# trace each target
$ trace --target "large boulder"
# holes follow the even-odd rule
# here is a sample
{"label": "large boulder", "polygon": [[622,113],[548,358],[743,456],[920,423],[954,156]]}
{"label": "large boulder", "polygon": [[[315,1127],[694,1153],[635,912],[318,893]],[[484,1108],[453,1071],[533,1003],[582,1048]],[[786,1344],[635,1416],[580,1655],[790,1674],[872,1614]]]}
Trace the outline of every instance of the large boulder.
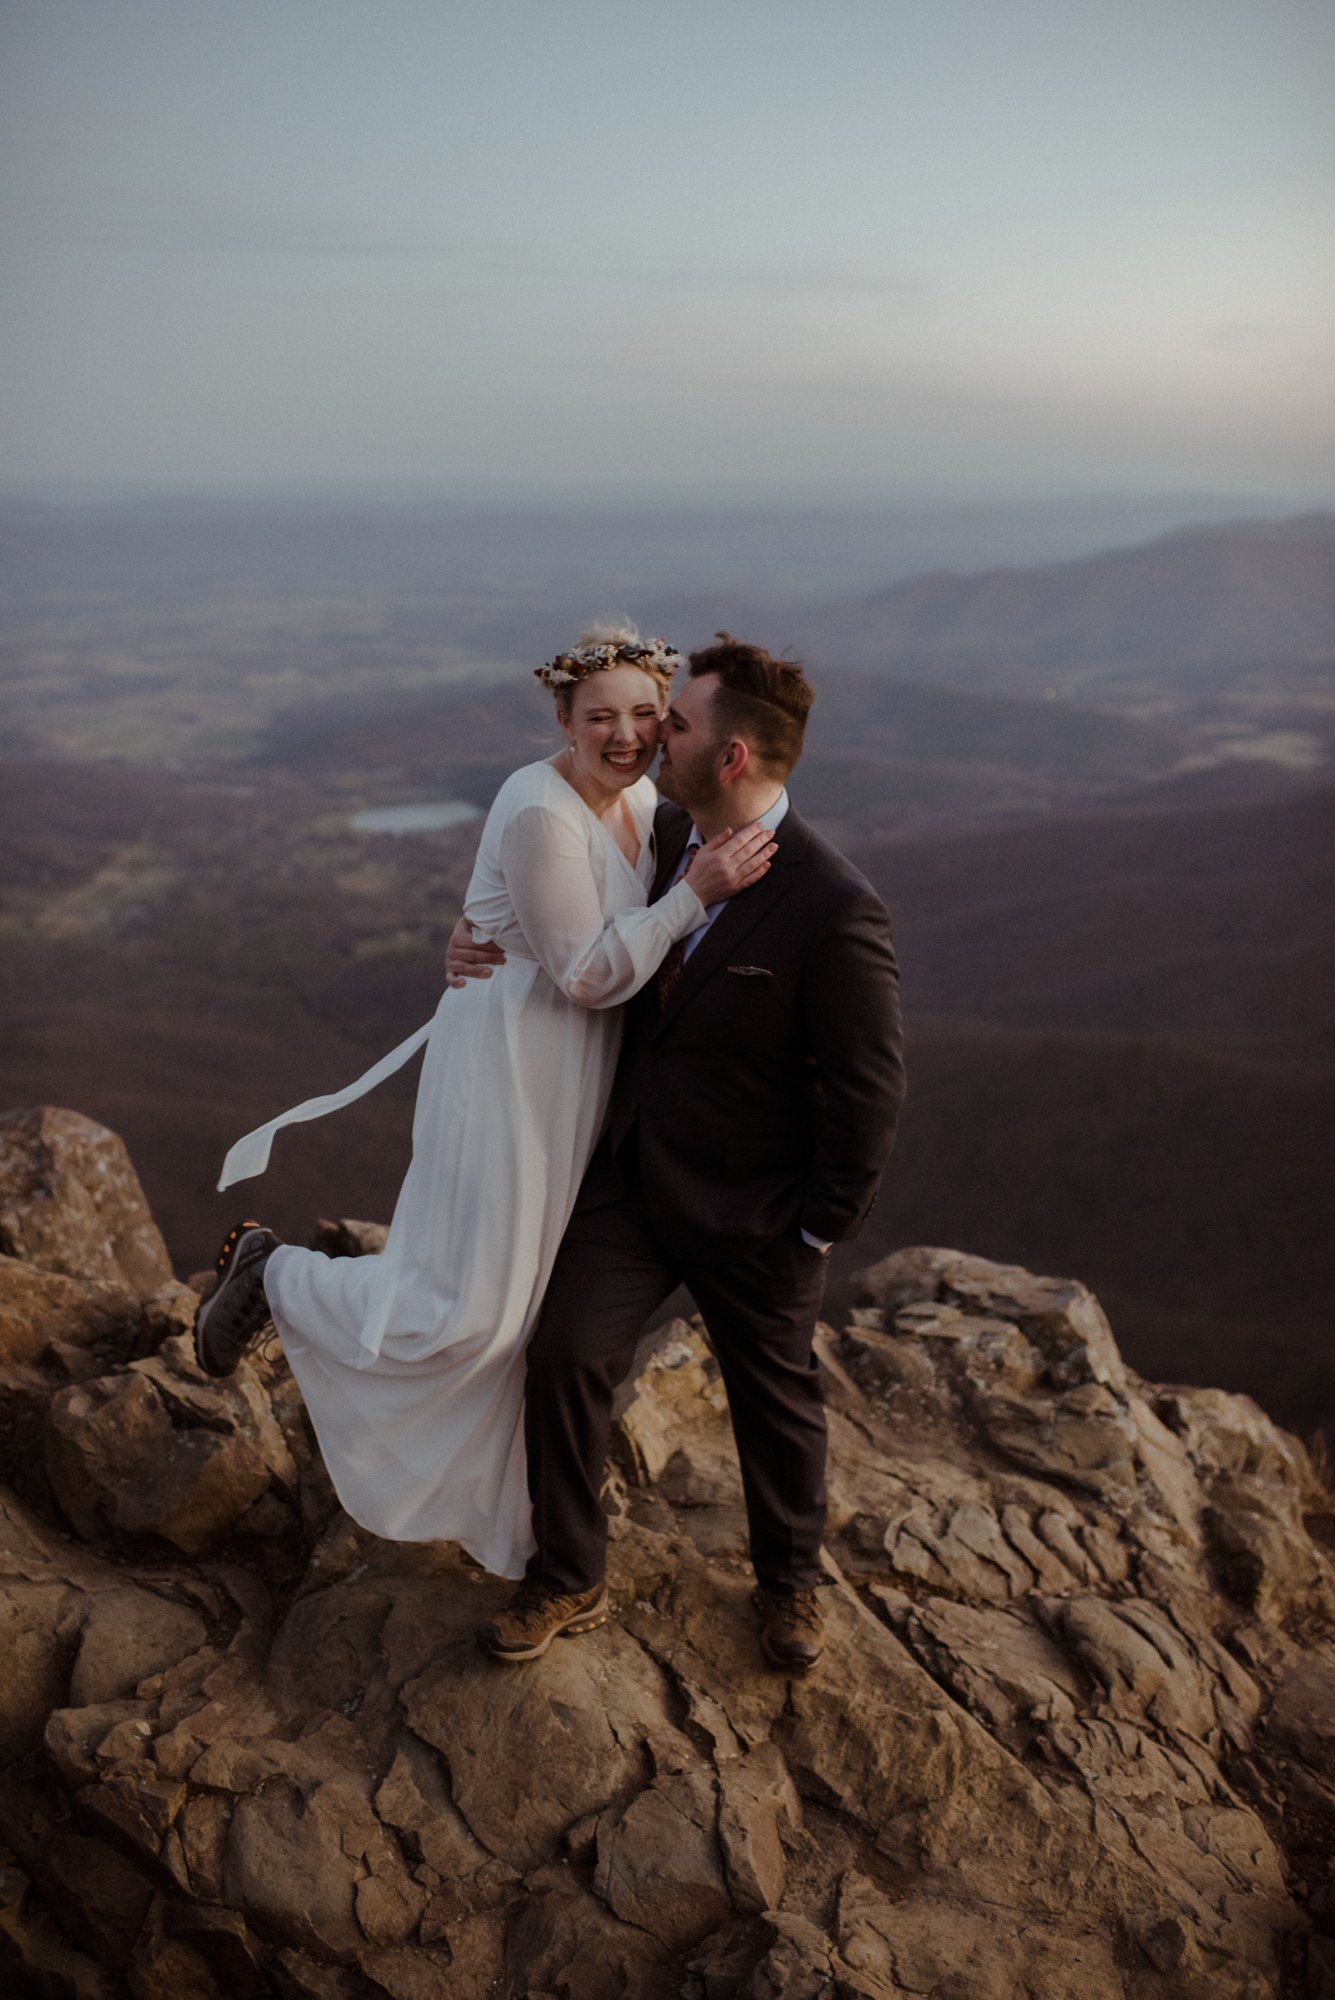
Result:
{"label": "large boulder", "polygon": [[75,1112],[47,1107],[0,1113],[0,1252],[69,1278],[122,1286],[140,1299],[148,1299],[173,1278],[166,1247],[148,1209],[126,1149],[116,1134]]}
{"label": "large boulder", "polygon": [[51,1401],[69,1387],[118,1370],[133,1359],[156,1350],[164,1339],[191,1326],[197,1301],[194,1294],[170,1281],[145,1302],[119,1281],[76,1279],[8,1255],[0,1255],[0,1479],[8,1480],[26,1500],[42,1508],[51,1502],[43,1440]]}
{"label": "large boulder", "polygon": [[124,1352],[136,1337],[142,1314],[121,1286],[103,1281],[85,1282],[0,1253],[0,1371],[40,1365],[56,1350],[69,1358],[81,1350],[108,1357]]}
{"label": "large boulder", "polygon": [[168,1338],[158,1352],[109,1374],[72,1384],[52,1397],[46,1416],[46,1468],[54,1496],[66,1520],[84,1540],[97,1545],[115,1537],[157,1537],[186,1554],[197,1556],[248,1525],[260,1534],[297,1536],[298,1465],[258,1372],[247,1362],[225,1381],[211,1380],[196,1366],[188,1334]]}

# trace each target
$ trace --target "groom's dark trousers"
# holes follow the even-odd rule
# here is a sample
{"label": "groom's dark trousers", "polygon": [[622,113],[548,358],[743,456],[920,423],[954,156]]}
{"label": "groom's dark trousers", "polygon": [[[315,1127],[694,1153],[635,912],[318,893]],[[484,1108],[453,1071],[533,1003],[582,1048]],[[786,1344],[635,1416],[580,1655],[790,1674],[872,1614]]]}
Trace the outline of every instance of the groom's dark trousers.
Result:
{"label": "groom's dark trousers", "polygon": [[[606,1128],[579,1193],[527,1354],[525,1430],[537,1549],[528,1574],[559,1593],[591,1589],[605,1572],[607,1526],[600,1499],[615,1389],[629,1371],[644,1320],[683,1282],[701,1311],[727,1392],[744,1485],[753,1565],[763,1587],[787,1593],[816,1583],[825,1508],[825,1410],[812,1343],[827,1263],[801,1232],[832,1242],[852,1238],[867,1215],[890,1152],[904,1087],[897,973],[886,910],[864,879],[790,808],[776,832],[777,851],[768,875],[726,904],[663,997],[652,980],[630,1004]],[[691,825],[678,807],[659,807],[655,896],[670,885]]]}

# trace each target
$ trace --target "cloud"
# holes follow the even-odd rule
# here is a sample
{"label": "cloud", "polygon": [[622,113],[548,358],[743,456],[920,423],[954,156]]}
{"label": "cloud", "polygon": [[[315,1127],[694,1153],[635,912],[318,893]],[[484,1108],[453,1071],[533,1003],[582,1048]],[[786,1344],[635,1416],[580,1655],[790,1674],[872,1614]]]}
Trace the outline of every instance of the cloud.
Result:
{"label": "cloud", "polygon": [[286,259],[371,260],[394,262],[472,259],[510,263],[519,268],[525,261],[517,250],[506,254],[495,246],[483,246],[464,237],[416,237],[342,228],[325,223],[278,216],[238,217],[229,222],[216,221],[159,246],[183,250]]}
{"label": "cloud", "polygon": [[796,265],[788,267],[741,266],[731,267],[687,266],[665,274],[668,283],[689,284],[701,289],[741,289],[784,295],[861,298],[907,302],[921,297],[928,288],[925,278],[907,273],[882,272],[852,265]]}
{"label": "cloud", "polygon": [[1262,322],[1250,322],[1239,321],[1213,323],[1202,328],[1203,339],[1211,346],[1230,347],[1246,344],[1265,337],[1270,330]]}
{"label": "cloud", "polygon": [[[262,191],[219,200],[196,200],[182,191],[128,186],[122,182],[74,197],[74,190],[48,189],[45,202],[11,206],[3,232],[14,246],[37,251],[112,252],[158,258],[245,258],[283,263],[435,265],[535,279],[556,293],[587,290],[588,245],[566,247],[536,235],[487,235],[477,230],[418,229],[359,207],[342,211],[325,204],[276,199]],[[610,293],[621,287],[720,295],[739,292],[774,299],[908,303],[930,289],[923,275],[856,262],[735,263],[662,256],[650,245],[638,259],[619,246],[597,265]]]}
{"label": "cloud", "polygon": [[498,270],[525,271],[533,268],[532,252],[518,241],[485,241],[464,232],[416,233],[388,226],[364,215],[338,216],[319,209],[276,203],[264,197],[220,203],[195,203],[173,194],[123,189],[106,189],[97,200],[74,209],[51,203],[43,214],[31,211],[12,217],[8,236],[28,248],[98,250],[171,257],[242,257],[290,261],[465,262]]}

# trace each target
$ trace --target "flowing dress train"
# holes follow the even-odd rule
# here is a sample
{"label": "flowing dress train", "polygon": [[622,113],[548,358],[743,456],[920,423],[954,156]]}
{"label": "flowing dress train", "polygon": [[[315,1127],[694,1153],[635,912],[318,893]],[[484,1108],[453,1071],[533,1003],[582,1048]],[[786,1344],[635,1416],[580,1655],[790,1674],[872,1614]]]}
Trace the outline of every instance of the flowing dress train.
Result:
{"label": "flowing dress train", "polygon": [[221,1186],[263,1170],[274,1131],[361,1096],[426,1042],[414,1115],[412,1155],[382,1256],[340,1260],[289,1245],[275,1250],[264,1275],[271,1310],[341,1502],[358,1522],[388,1539],[458,1541],[491,1572],[517,1578],[533,1550],[523,1439],[524,1349],[605,1110],[620,1043],[620,1007],[703,917],[700,901],[685,880],[648,906],[655,788],[646,777],[626,792],[641,842],[636,866],[550,762],[516,771],[501,788],[485,824],[464,908],[476,931],[503,946],[508,961],[490,977],[444,993],[432,1021],[345,1091],[284,1113],[231,1149]]}

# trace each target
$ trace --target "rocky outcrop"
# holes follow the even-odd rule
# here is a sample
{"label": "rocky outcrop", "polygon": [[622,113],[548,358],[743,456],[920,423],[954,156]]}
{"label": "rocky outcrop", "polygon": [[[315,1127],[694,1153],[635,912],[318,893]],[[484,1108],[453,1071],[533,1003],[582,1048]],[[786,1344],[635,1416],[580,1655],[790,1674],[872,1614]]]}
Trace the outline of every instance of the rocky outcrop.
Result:
{"label": "rocky outcrop", "polygon": [[76,1279],[125,1287],[137,1297],[146,1298],[173,1279],[166,1248],[146,1206],[127,1152],[118,1137],[76,1112],[46,1108],[0,1114],[0,1251],[43,1270]]}
{"label": "rocky outcrop", "polygon": [[[757,1652],[739,1486],[718,1373],[697,1325],[669,1326],[621,1410],[610,1489],[612,1622],[518,1670],[479,1653],[473,1629],[507,1590],[446,1547],[380,1543],[338,1510],[280,1354],[261,1354],[222,1384],[195,1371],[186,1332],[193,1298],[153,1268],[61,1257],[58,1188],[37,1233],[12,1228],[0,1267],[0,1398],[9,1490],[0,1509],[6,1672],[0,1679],[0,1967],[15,1990],[96,2000],[268,1995],[401,2000],[669,2000],[917,2000],[1326,2000],[1335,1989],[1335,1506],[1299,1446],[1242,1397],[1148,1385],[1125,1369],[1097,1301],[1082,1287],[939,1250],[906,1251],[870,1271],[850,1325],[822,1333],[832,1429],[827,1655],[802,1681],[769,1672]],[[152,1240],[113,1139],[80,1122],[82,1153],[67,1198],[80,1219],[88,1185],[117,1188],[106,1241]],[[20,1187],[53,1115],[0,1127],[0,1187]],[[379,1247],[367,1225],[325,1224],[321,1242],[351,1255]]]}

